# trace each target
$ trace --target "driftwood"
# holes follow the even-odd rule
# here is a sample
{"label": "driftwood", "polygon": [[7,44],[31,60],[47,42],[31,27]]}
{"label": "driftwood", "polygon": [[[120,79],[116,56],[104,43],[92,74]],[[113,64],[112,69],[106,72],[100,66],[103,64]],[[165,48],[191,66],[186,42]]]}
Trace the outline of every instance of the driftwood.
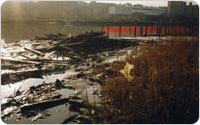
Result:
{"label": "driftwood", "polygon": [[43,71],[41,70],[35,70],[31,71],[19,72],[11,73],[7,73],[1,74],[1,85],[4,85],[13,83],[29,78],[42,78]]}
{"label": "driftwood", "polygon": [[1,57],[1,61],[4,62],[18,63],[27,64],[40,64],[40,62],[30,61],[26,59],[24,60],[20,60],[9,57]]}
{"label": "driftwood", "polygon": [[60,98],[62,99],[57,99],[53,100],[45,101],[32,104],[25,105],[20,108],[22,113],[32,110],[37,110],[35,109],[42,110],[43,110],[54,107],[58,105],[64,104],[68,102],[68,99],[66,98]]}
{"label": "driftwood", "polygon": [[[37,37],[36,39],[40,38],[40,40],[45,40],[56,41],[58,42],[53,45],[49,46],[48,52],[55,51],[59,51],[57,52],[64,51],[72,51],[75,53],[79,53],[81,52],[87,55],[89,54],[93,54],[95,53],[104,51],[108,49],[121,48],[127,47],[133,45],[137,45],[135,41],[121,40],[116,40],[105,37],[103,32],[93,31],[90,32],[87,32],[82,34],[76,35],[78,36],[69,37],[66,35],[59,34],[61,35],[53,34],[49,34],[45,36],[47,37]],[[64,56],[69,56],[67,55],[66,55]]]}
{"label": "driftwood", "polygon": [[61,124],[66,124],[71,121],[75,119],[78,115],[79,114],[74,114],[76,115],[71,116],[64,120]]}
{"label": "driftwood", "polygon": [[29,51],[38,55],[45,56],[45,54],[33,49],[24,47],[24,51],[25,50]]}

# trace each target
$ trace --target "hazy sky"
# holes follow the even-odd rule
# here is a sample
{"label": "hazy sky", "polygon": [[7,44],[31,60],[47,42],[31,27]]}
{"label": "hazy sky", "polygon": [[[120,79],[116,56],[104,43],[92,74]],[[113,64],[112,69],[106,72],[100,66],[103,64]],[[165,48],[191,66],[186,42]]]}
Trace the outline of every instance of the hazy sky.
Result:
{"label": "hazy sky", "polygon": [[[68,0],[71,1],[82,1],[89,2],[93,1],[106,3],[110,3],[123,4],[127,3],[136,4],[143,4],[145,6],[157,6],[155,7],[160,6],[167,6],[168,0]],[[194,4],[198,4],[194,1],[192,0],[173,0],[176,1],[186,1],[188,5],[190,1],[191,2]],[[27,1],[25,2],[32,1],[37,2],[37,0],[18,0],[21,1],[25,1],[23,2]],[[45,0],[43,1],[47,1],[49,0]],[[15,0],[10,0],[13,1]],[[62,1],[64,0],[59,0]],[[54,1],[56,0],[52,0]]]}
{"label": "hazy sky", "polygon": [[[167,0],[130,0],[128,1],[124,0],[126,1],[122,0],[114,0],[116,1],[110,0],[101,0],[99,1],[97,0],[97,2],[112,3],[120,3],[124,4],[125,3],[138,4],[142,4],[146,6],[167,6]],[[191,3],[196,4],[197,3],[193,2]],[[190,1],[191,2],[191,0],[187,0]],[[89,2],[88,0],[87,2]]]}
{"label": "hazy sky", "polygon": [[154,1],[156,0],[152,1],[144,1],[140,0],[134,1],[124,1],[121,0],[117,1],[96,1],[99,2],[116,3],[120,3],[124,4],[125,3],[138,4],[142,4],[146,6],[167,6],[167,1]]}

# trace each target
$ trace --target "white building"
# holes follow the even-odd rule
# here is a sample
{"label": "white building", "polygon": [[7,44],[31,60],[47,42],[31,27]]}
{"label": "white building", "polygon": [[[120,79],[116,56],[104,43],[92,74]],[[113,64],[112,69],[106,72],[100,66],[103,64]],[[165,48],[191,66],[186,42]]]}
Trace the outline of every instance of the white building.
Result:
{"label": "white building", "polygon": [[119,6],[117,7],[109,7],[109,14],[113,14],[118,15],[118,14],[123,15],[129,15],[135,13],[141,13],[145,15],[161,15],[165,13],[166,13],[166,8],[162,8],[156,7],[158,8],[152,7],[136,6],[131,7]]}
{"label": "white building", "polygon": [[109,14],[132,14],[132,8],[128,7],[109,7]]}

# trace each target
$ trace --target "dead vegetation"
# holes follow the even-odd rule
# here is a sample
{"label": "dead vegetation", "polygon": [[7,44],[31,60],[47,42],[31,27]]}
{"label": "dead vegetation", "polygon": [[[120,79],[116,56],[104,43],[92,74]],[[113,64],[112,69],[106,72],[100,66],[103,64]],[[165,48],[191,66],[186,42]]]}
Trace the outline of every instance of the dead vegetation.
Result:
{"label": "dead vegetation", "polygon": [[[199,116],[199,57],[198,53],[199,47],[198,41],[192,41],[188,42],[173,42],[152,46],[144,47],[142,55],[136,58],[129,58],[124,62],[115,62],[112,67],[113,70],[118,70],[118,73],[114,74],[108,78],[102,80],[103,99],[105,104],[102,111],[99,115],[105,123],[193,123],[197,121]],[[119,71],[125,67],[126,61],[133,65],[133,69],[132,69],[130,74],[133,79],[129,82],[126,77]]]}

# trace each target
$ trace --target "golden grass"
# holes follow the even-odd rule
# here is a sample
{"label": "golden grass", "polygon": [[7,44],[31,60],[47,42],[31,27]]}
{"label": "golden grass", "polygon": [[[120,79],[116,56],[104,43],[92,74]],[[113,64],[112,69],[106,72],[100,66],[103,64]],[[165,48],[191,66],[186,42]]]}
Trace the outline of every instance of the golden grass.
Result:
{"label": "golden grass", "polygon": [[[102,90],[103,90],[104,99],[105,103],[103,116],[105,121],[112,123],[192,123],[196,122],[198,118],[199,108],[199,51],[199,45],[198,41],[192,41],[188,42],[170,42],[166,44],[162,44],[154,46],[148,47],[143,47],[143,54],[136,58],[127,58],[127,62],[134,65],[134,68],[131,73],[133,79],[130,83],[122,74],[118,73],[111,77],[103,80]],[[119,70],[125,66],[126,62],[120,62],[113,64],[113,69]]]}

